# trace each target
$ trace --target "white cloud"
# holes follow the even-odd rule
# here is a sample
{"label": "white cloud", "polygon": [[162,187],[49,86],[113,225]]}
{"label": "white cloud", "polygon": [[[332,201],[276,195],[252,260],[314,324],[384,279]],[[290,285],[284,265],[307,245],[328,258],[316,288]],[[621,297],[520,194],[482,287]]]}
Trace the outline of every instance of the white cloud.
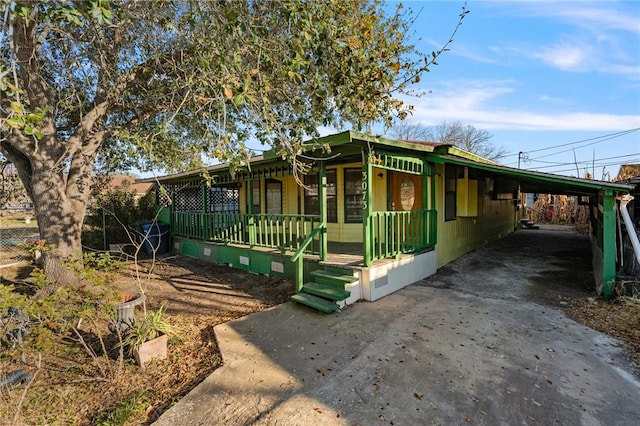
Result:
{"label": "white cloud", "polygon": [[572,41],[561,41],[550,47],[544,47],[537,52],[533,53],[533,57],[538,59],[556,68],[567,71],[587,71],[592,67],[589,63],[589,59],[594,57],[591,47],[583,43]]}
{"label": "white cloud", "polygon": [[[451,53],[458,56],[471,60],[475,62],[491,64],[499,64],[499,61],[480,54],[476,51],[468,48],[465,46],[458,45],[455,49],[453,49]],[[488,49],[491,50],[491,48]]]}
{"label": "white cloud", "polygon": [[619,2],[609,1],[605,2],[581,1],[556,1],[528,0],[515,1],[508,1],[484,2],[478,4],[488,5],[510,15],[520,16],[524,15],[531,16],[558,18],[572,25],[586,28],[596,31],[620,31],[640,34],[640,27],[638,23],[640,19],[640,13],[634,2]]}
{"label": "white cloud", "polygon": [[[414,106],[414,113],[410,120],[416,124],[432,125],[444,121],[456,120],[473,125],[478,128],[490,130],[504,129],[512,130],[559,131],[610,131],[623,130],[640,127],[640,115],[624,114],[619,115],[599,112],[575,111],[559,112],[555,111],[543,112],[524,109],[520,107],[508,108],[504,106],[504,100],[499,98],[514,91],[515,83],[510,81],[461,81],[447,84],[441,89],[433,89],[433,93],[420,98],[405,99],[407,103]],[[503,101],[503,106],[495,106],[497,101]]]}
{"label": "white cloud", "polygon": [[[488,3],[502,12],[519,18],[529,16],[539,18],[540,25],[549,24],[551,19],[557,21],[563,26],[563,34],[556,42],[549,45],[536,47],[528,43],[524,44],[514,40],[503,46],[489,48],[497,53],[516,54],[526,57],[537,59],[550,66],[564,71],[577,72],[595,71],[601,73],[623,75],[632,80],[640,78],[638,55],[640,51],[640,9],[632,2],[589,2],[563,1],[528,1]],[[542,26],[539,31],[544,31]]]}
{"label": "white cloud", "polygon": [[563,98],[546,95],[540,95],[535,98],[539,101],[549,104],[567,106],[576,104],[573,101]]}
{"label": "white cloud", "polygon": [[609,30],[622,31],[640,34],[640,26],[638,23],[640,17],[635,9],[635,14],[630,10],[626,11],[616,10],[615,3],[611,3],[606,7],[594,7],[592,3],[582,7],[581,4],[556,2],[551,4],[545,4],[543,7],[537,8],[537,15],[563,18],[568,22],[574,25],[600,31],[605,30]]}

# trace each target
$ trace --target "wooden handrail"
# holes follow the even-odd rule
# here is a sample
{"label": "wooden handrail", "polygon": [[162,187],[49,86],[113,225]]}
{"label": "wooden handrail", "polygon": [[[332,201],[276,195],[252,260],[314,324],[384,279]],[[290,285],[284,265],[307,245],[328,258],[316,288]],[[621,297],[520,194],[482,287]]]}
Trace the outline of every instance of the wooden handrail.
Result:
{"label": "wooden handrail", "polygon": [[307,237],[295,253],[291,259],[292,262],[294,262],[298,260],[298,259],[304,252],[308,246],[313,240],[318,233],[324,228],[324,225],[320,225],[312,230],[308,237]]}
{"label": "wooden handrail", "polygon": [[301,245],[292,257],[291,261],[296,263],[295,274],[295,288],[297,294],[301,291],[304,284],[304,275],[303,254],[307,247],[313,240],[326,226],[326,225],[322,223],[318,227],[314,228]]}

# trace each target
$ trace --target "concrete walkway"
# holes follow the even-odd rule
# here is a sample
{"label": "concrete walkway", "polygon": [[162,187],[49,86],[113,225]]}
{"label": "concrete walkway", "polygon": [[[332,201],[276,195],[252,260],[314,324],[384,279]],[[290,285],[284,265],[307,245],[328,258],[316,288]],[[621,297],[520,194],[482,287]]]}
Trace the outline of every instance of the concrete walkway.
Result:
{"label": "concrete walkway", "polygon": [[519,231],[501,241],[453,262],[434,276],[376,302],[360,302],[336,314],[324,316],[290,302],[215,328],[225,364],[155,422],[159,425],[359,425],[476,424],[499,425],[527,424],[640,425],[640,386],[624,360],[620,342],[570,320],[563,311],[568,296],[585,293],[583,280],[588,277],[588,239],[562,229]]}

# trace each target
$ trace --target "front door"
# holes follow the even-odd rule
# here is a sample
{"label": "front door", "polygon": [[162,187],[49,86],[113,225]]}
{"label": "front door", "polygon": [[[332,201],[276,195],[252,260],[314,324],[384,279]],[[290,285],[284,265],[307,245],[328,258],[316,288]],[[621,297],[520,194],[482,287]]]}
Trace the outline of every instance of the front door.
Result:
{"label": "front door", "polygon": [[397,172],[391,172],[391,194],[390,199],[391,201],[390,210],[395,211],[402,211],[423,210],[422,176]]}
{"label": "front door", "polygon": [[[397,172],[391,173],[391,203],[390,210],[398,212],[403,212],[418,211],[423,209],[422,176]],[[388,241],[391,245],[391,249],[395,252],[410,252],[422,245],[424,226],[422,215],[418,214],[401,214],[392,218],[388,232]]]}

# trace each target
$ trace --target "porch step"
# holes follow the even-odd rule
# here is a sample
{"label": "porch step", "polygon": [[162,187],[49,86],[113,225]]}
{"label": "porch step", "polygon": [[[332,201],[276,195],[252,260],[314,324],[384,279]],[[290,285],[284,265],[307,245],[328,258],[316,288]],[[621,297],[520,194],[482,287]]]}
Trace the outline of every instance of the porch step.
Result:
{"label": "porch step", "polygon": [[351,275],[345,275],[335,272],[324,270],[318,270],[310,272],[314,278],[315,282],[326,285],[340,288],[344,289],[344,284],[348,284],[354,282],[358,280],[358,278]]}
{"label": "porch step", "polygon": [[291,300],[304,305],[311,307],[320,311],[324,313],[331,313],[338,310],[339,306],[335,302],[315,296],[309,293],[301,292],[291,296]]}
{"label": "porch step", "polygon": [[308,283],[305,283],[302,289],[302,292],[308,293],[328,299],[336,301],[341,301],[346,299],[352,294],[348,291],[331,286],[315,283],[317,282],[312,282]]}

